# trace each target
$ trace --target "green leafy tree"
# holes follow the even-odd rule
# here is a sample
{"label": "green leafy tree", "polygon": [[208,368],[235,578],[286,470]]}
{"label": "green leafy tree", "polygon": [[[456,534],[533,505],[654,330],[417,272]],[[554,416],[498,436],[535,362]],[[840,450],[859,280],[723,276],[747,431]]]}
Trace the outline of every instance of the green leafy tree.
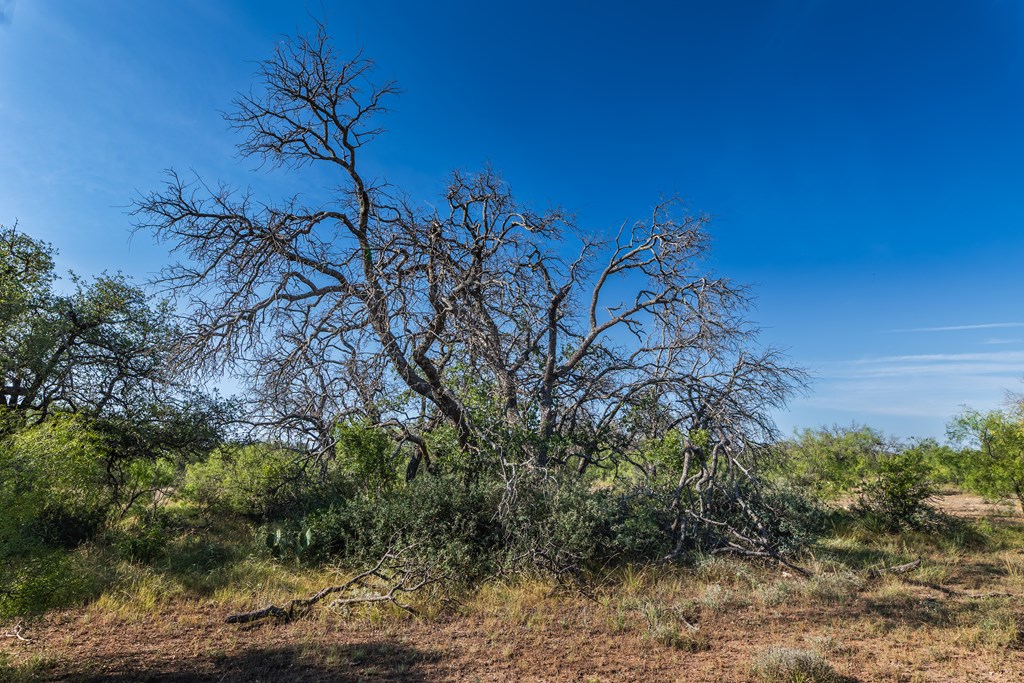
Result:
{"label": "green leafy tree", "polygon": [[157,501],[155,491],[171,487],[184,468],[183,462],[198,459],[220,442],[226,414],[224,402],[188,390],[171,375],[167,361],[175,330],[165,322],[169,316],[165,306],[153,306],[145,294],[120,275],[104,275],[88,280],[72,275],[63,291],[57,287],[53,247],[14,228],[0,226],[0,616],[31,613],[79,599],[85,594],[75,571],[78,554],[74,549],[103,531],[109,522]]}
{"label": "green leafy tree", "polygon": [[10,327],[19,323],[34,304],[47,296],[54,278],[53,249],[48,244],[33,239],[19,230],[16,224],[11,227],[0,226],[0,254],[4,255],[0,263],[0,333],[7,337]]}
{"label": "green leafy tree", "polygon": [[50,291],[54,277],[53,250],[48,244],[33,239],[19,230],[17,225],[7,227],[0,225],[0,253],[4,256],[0,264],[0,374],[0,402],[5,406],[17,406],[21,401],[23,380],[18,371],[16,358],[24,358],[33,344],[32,323],[34,312],[45,306],[50,296]]}
{"label": "green leafy tree", "polygon": [[73,415],[80,419],[75,424],[95,435],[101,445],[104,475],[103,492],[124,511],[159,488],[168,486],[168,473],[212,450],[220,442],[229,413],[227,403],[185,388],[171,373],[168,361],[175,330],[166,321],[170,316],[165,303],[153,306],[144,292],[120,275],[102,275],[91,280],[70,276],[71,292],[57,292],[53,247],[27,235],[16,227],[0,227],[0,253],[6,257],[0,271],[0,435],[16,435],[51,418]]}
{"label": "green leafy tree", "polygon": [[927,464],[930,471],[930,479],[937,484],[962,484],[962,477],[958,467],[959,458],[959,450],[947,444],[940,444],[937,440],[930,438],[924,438],[913,442],[906,450],[910,452],[919,453]]}
{"label": "green leafy tree", "polygon": [[[0,382],[4,406],[43,420],[51,411],[72,412],[112,421],[106,430],[124,442],[124,422],[131,422],[149,441],[162,443],[165,448],[206,441],[212,436],[207,430],[212,419],[225,417],[226,402],[190,391],[171,370],[170,350],[180,332],[167,322],[172,317],[166,302],[153,303],[147,295],[122,275],[103,274],[90,280],[70,275],[71,293],[55,292],[54,248],[30,237],[15,227],[0,227],[0,253],[9,257],[0,270]],[[127,442],[120,445],[132,449]]]}
{"label": "green leafy tree", "polygon": [[968,447],[958,455],[956,466],[960,472],[966,486],[990,498],[1015,496],[1024,508],[1024,402],[1019,402],[1005,409],[986,412],[967,410],[950,423],[947,431],[952,441]]}
{"label": "green leafy tree", "polygon": [[849,427],[837,427],[803,430],[795,439],[782,444],[771,464],[776,478],[788,481],[799,487],[810,489],[819,496],[827,499],[851,492],[861,484],[869,474],[875,471],[883,458],[900,450],[900,446],[879,431],[866,426],[853,425]]}
{"label": "green leafy tree", "polygon": [[166,374],[166,352],[175,331],[166,324],[168,312],[163,304],[153,308],[145,294],[121,275],[102,275],[90,281],[71,275],[72,293],[55,293],[54,248],[19,231],[17,227],[0,227],[0,252],[8,258],[0,270],[0,378],[4,406],[41,419],[55,409],[99,416],[126,413],[155,402],[170,382]]}

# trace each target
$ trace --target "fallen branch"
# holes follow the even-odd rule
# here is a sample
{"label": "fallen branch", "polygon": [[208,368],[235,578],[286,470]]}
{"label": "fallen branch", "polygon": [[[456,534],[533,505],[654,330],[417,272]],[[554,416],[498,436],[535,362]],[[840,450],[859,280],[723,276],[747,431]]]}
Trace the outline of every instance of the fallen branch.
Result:
{"label": "fallen branch", "polygon": [[271,617],[281,618],[287,621],[331,595],[355,590],[375,580],[386,587],[373,592],[339,598],[330,603],[333,607],[384,602],[389,602],[406,611],[415,614],[415,609],[399,600],[401,593],[411,593],[425,586],[439,581],[442,577],[434,574],[430,569],[407,562],[400,562],[394,553],[388,552],[370,569],[339,585],[325,587],[307,598],[294,598],[282,606],[272,604],[255,611],[232,614],[226,617],[226,623],[244,624]]}
{"label": "fallen branch", "polygon": [[[721,536],[720,540],[722,544],[710,550],[710,554],[731,554],[743,557],[770,559],[806,578],[811,578],[811,572],[789,561],[778,552],[764,533],[749,535],[740,531],[728,522],[711,518],[692,509],[680,509],[677,513],[677,519],[673,529],[682,529],[674,549],[659,562],[663,564],[675,562],[683,551],[686,523],[690,521],[694,522],[697,528],[717,529]],[[732,497],[755,523],[756,527],[763,533],[764,526],[747,504],[740,497]]]}
{"label": "fallen branch", "polygon": [[943,593],[947,597],[951,598],[970,599],[1012,598],[1020,597],[1016,594],[1003,592],[975,593],[969,593],[960,591],[933,583],[932,582],[908,580],[909,584],[923,587]]}
{"label": "fallen branch", "polygon": [[917,560],[907,563],[891,567],[883,567],[868,570],[868,576],[874,578],[889,574],[902,574],[912,571],[921,565],[922,559],[918,558]]}
{"label": "fallen branch", "polygon": [[741,557],[760,558],[773,560],[782,566],[790,569],[804,578],[811,578],[811,573],[807,570],[786,560],[782,555],[766,547],[761,550],[751,550],[736,546],[731,545],[717,548],[710,551],[712,555],[725,554],[733,554]]}
{"label": "fallen branch", "polygon": [[32,639],[22,636],[23,624],[19,621],[2,635],[5,637],[12,637],[24,642],[32,642]]}

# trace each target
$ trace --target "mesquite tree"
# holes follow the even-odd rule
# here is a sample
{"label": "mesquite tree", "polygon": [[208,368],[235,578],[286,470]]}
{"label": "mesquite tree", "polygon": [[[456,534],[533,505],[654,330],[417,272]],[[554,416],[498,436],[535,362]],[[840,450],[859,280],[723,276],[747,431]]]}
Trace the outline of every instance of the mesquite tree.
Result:
{"label": "mesquite tree", "polygon": [[[231,408],[219,399],[194,392],[168,371],[168,354],[175,331],[162,304],[152,305],[145,293],[122,276],[104,274],[90,280],[71,276],[72,292],[59,292],[53,247],[20,231],[19,227],[0,226],[0,455],[0,479],[9,478],[8,500],[14,500],[28,483],[36,489],[33,500],[42,504],[41,491],[59,491],[62,484],[96,465],[103,471],[103,482],[83,494],[79,487],[89,485],[82,479],[68,489],[105,502],[87,515],[96,524],[101,507],[118,506],[123,514],[137,501],[154,493],[164,479],[157,461],[178,464],[203,456],[223,439]],[[53,510],[71,510],[59,494],[55,494]],[[53,481],[34,482],[50,467]],[[68,520],[71,538],[78,524]],[[70,479],[61,478],[66,468]]]}
{"label": "mesquite tree", "polygon": [[166,311],[151,307],[145,293],[122,276],[104,274],[90,281],[72,276],[73,292],[62,295],[53,290],[56,277],[52,247],[12,227],[0,227],[0,406],[41,419],[53,410],[80,412],[96,417],[132,412],[141,403],[148,403],[170,382],[164,374],[164,352],[174,331],[164,323]]}
{"label": "mesquite tree", "polygon": [[643,220],[627,221],[612,230],[588,230],[562,210],[533,211],[516,200],[497,173],[453,174],[442,202],[430,210],[365,173],[362,155],[382,131],[380,120],[397,88],[373,80],[372,63],[360,55],[340,59],[322,26],[313,35],[284,42],[258,72],[259,88],[238,98],[227,120],[242,134],[241,155],[299,170],[314,163],[334,170],[335,191],[326,203],[308,204],[299,196],[278,203],[257,201],[251,193],[170,174],[166,187],[137,200],[138,225],[168,242],[181,259],[165,272],[162,282],[187,308],[191,323],[178,350],[182,367],[229,370],[248,384],[258,427],[301,435],[312,453],[331,457],[333,426],[354,416],[390,431],[410,455],[408,478],[431,459],[427,435],[440,428],[454,430],[459,448],[477,468],[498,467],[511,482],[522,472],[569,465],[579,469],[633,461],[640,469],[639,444],[675,431],[702,436],[685,442],[686,457],[674,505],[706,521],[712,518],[698,498],[723,483],[747,476],[741,452],[773,431],[768,413],[804,378],[775,352],[757,347],[756,332],[742,317],[749,301],[745,289],[707,271],[707,218],[688,214],[676,200],[661,201]]}

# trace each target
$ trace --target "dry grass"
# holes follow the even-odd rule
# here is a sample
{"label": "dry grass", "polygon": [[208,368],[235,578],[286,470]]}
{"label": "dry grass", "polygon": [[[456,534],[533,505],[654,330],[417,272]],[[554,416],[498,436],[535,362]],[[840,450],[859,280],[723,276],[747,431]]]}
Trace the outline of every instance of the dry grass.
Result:
{"label": "dry grass", "polygon": [[756,655],[751,667],[752,672],[756,678],[765,683],[837,683],[840,679],[833,667],[821,654],[813,651],[783,647],[770,647]]}
{"label": "dry grass", "polygon": [[[339,580],[331,570],[299,570],[256,558],[243,558],[198,580],[184,573],[134,564],[111,566],[117,585],[87,607],[50,614],[28,625],[29,644],[13,638],[0,639],[0,681],[55,680],[185,680],[556,681],[682,680],[749,681],[753,672],[763,680],[958,681],[1024,681],[1024,521],[1019,517],[974,515],[945,534],[880,535],[842,529],[801,561],[815,576],[806,580],[784,569],[719,557],[704,558],[692,567],[634,567],[620,571],[584,594],[567,592],[540,578],[488,584],[448,602],[427,595],[418,598],[418,618],[386,606],[337,611],[318,609],[296,622],[239,628],[222,623],[225,613],[283,600]],[[868,578],[868,568],[898,564],[920,556],[919,569],[903,575]],[[960,498],[956,503],[984,511],[983,503]]]}

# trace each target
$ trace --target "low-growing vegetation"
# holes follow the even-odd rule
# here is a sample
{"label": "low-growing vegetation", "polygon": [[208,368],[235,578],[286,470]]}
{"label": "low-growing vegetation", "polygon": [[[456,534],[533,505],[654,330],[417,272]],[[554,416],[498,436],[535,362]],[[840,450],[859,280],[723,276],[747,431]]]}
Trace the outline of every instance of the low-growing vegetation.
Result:
{"label": "low-growing vegetation", "polygon": [[771,647],[759,654],[753,662],[752,671],[757,679],[766,683],[835,683],[840,680],[834,669],[822,655],[814,651],[782,647]]}

